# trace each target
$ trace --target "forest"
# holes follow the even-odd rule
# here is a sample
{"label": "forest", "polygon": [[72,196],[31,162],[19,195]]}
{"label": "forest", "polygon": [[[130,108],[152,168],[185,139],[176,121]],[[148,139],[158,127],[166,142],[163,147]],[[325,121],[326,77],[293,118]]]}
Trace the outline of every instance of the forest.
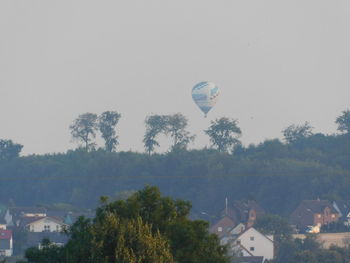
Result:
{"label": "forest", "polygon": [[[100,196],[109,196],[113,200],[124,198],[147,185],[157,186],[166,195],[191,201],[193,208],[191,217],[212,220],[224,208],[225,200],[252,199],[258,201],[267,212],[287,216],[301,200],[318,198],[331,200],[350,199],[350,130],[349,111],[345,111],[337,118],[340,133],[328,135],[319,133],[313,133],[308,123],[301,125],[292,125],[283,130],[284,140],[274,139],[265,141],[256,145],[243,146],[239,141],[240,130],[235,120],[224,118],[212,121],[212,125],[206,132],[210,137],[214,147],[194,150],[187,150],[186,145],[194,137],[185,130],[186,120],[182,115],[164,116],[159,115],[146,117],[145,153],[129,152],[120,152],[116,150],[117,136],[114,130],[105,126],[106,144],[105,148],[95,148],[88,136],[81,136],[82,146],[64,153],[40,155],[20,156],[21,145],[8,140],[0,140],[0,177],[2,188],[0,192],[0,201],[3,206],[15,205],[22,206],[40,206],[96,208]],[[173,145],[166,153],[157,153],[153,151],[157,144],[157,134],[163,132],[175,140]],[[84,131],[76,129],[72,125],[70,130],[80,136]]]}

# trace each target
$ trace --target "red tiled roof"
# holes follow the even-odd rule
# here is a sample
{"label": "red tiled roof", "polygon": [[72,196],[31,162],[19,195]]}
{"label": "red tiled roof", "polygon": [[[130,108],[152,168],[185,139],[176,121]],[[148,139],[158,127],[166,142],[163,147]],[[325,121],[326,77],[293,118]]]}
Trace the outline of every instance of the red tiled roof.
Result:
{"label": "red tiled roof", "polygon": [[12,237],[12,231],[10,230],[6,230],[0,229],[0,239],[4,239],[8,240],[6,239],[11,239]]}

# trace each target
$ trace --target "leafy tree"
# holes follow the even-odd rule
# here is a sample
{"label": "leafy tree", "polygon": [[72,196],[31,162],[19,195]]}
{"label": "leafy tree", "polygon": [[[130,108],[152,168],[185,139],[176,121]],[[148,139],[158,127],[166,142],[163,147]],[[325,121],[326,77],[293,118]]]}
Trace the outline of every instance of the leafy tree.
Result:
{"label": "leafy tree", "polygon": [[159,144],[156,140],[157,136],[161,133],[165,131],[166,123],[166,116],[162,115],[152,115],[147,117],[146,118],[145,122],[146,126],[146,132],[143,139],[144,146],[148,154],[150,154],[154,151],[155,147],[155,146],[159,146]]}
{"label": "leafy tree", "polygon": [[266,234],[274,235],[274,240],[280,244],[280,243],[288,240],[291,240],[292,236],[293,230],[286,219],[281,217],[277,215],[269,214],[265,215],[257,218],[257,220],[254,226],[257,229],[263,233]]}
{"label": "leafy tree", "polygon": [[97,115],[92,113],[86,113],[79,115],[77,119],[75,119],[72,125],[70,125],[71,134],[74,140],[82,141],[86,150],[94,149],[95,145],[96,144],[92,142],[92,139],[96,137],[97,123]]}
{"label": "leafy tree", "polygon": [[227,118],[223,117],[212,122],[211,120],[211,124],[208,130],[205,130],[205,132],[210,138],[211,143],[212,142],[213,146],[217,148],[221,152],[227,152],[233,149],[234,146],[240,144],[238,138],[241,134],[241,130],[237,124],[237,120]]}
{"label": "leafy tree", "polygon": [[0,161],[6,161],[19,157],[19,153],[20,153],[23,147],[23,145],[17,144],[15,143],[11,140],[0,140]]}
{"label": "leafy tree", "polygon": [[172,150],[173,149],[186,149],[187,145],[195,139],[195,136],[190,134],[191,133],[186,130],[187,124],[188,126],[188,121],[186,117],[179,113],[175,113],[177,114],[169,115],[166,118],[165,134],[170,134],[170,135],[173,140]]}
{"label": "leafy tree", "polygon": [[193,221],[187,218],[191,207],[190,203],[180,200],[174,200],[168,197],[161,197],[159,190],[155,187],[148,186],[135,194],[126,200],[121,200],[105,205],[97,210],[97,218],[102,218],[111,213],[116,214],[128,220],[134,220],[139,217],[146,223],[152,226],[153,233],[160,233],[169,240],[171,252],[174,257],[175,262],[184,263],[190,262],[199,263],[224,263],[229,261],[226,255],[226,251],[224,247],[220,246],[217,237],[208,233],[208,222],[197,220]]}
{"label": "leafy tree", "polygon": [[115,111],[106,111],[101,114],[98,118],[98,127],[100,131],[105,142],[105,149],[110,152],[114,151],[115,150],[117,145],[118,145],[118,137],[115,130],[117,124],[121,116],[122,115]]}
{"label": "leafy tree", "polygon": [[41,244],[41,248],[33,247],[26,250],[25,255],[26,260],[27,259],[28,263],[59,263],[63,262],[64,258],[63,249],[60,247],[51,243],[48,239],[44,239]]}
{"label": "leafy tree", "polygon": [[296,125],[294,124],[289,126],[285,129],[282,132],[287,143],[293,143],[299,141],[300,139],[304,139],[312,135],[313,133],[312,134],[313,127],[310,126],[308,122],[303,123],[305,124],[300,125]]}
{"label": "leafy tree", "polygon": [[337,129],[341,132],[345,133],[350,134],[350,110],[348,109],[346,110],[344,110],[340,116],[338,116],[335,122],[338,124],[338,128]]}

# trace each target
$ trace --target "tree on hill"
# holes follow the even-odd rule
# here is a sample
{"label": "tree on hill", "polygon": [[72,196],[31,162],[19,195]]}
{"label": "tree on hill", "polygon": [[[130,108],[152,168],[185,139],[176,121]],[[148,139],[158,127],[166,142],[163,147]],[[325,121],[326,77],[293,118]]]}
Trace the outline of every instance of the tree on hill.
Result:
{"label": "tree on hill", "polygon": [[97,125],[97,115],[92,113],[86,113],[79,115],[77,119],[75,119],[72,125],[70,125],[71,134],[74,140],[81,141],[84,145],[84,149],[89,150],[94,149],[95,145],[96,144],[91,141],[96,137]]}
{"label": "tree on hill", "polygon": [[162,115],[151,115],[146,117],[145,122],[146,128],[146,132],[143,139],[144,146],[146,150],[147,153],[150,154],[154,151],[155,147],[160,145],[156,139],[159,134],[165,131],[166,123],[166,116]]}
{"label": "tree on hill", "polygon": [[116,127],[121,116],[122,115],[115,111],[104,111],[98,118],[98,127],[100,131],[105,142],[105,147],[106,151],[111,152],[115,150],[117,145],[118,145],[118,137],[116,134]]}
{"label": "tree on hill", "polygon": [[188,123],[188,122],[187,118],[183,115],[179,113],[175,113],[177,114],[169,115],[166,118],[165,134],[169,134],[172,139],[173,139],[172,150],[177,149],[186,149],[188,144],[193,141],[194,141],[195,137],[196,136],[189,134],[191,133],[186,130]]}
{"label": "tree on hill", "polygon": [[303,123],[305,124],[300,125],[296,125],[294,124],[289,126],[285,129],[282,132],[284,136],[285,141],[288,143],[294,143],[302,139],[304,139],[312,135],[313,134],[312,129],[313,131],[313,127],[310,126],[308,122]]}
{"label": "tree on hill", "polygon": [[238,126],[237,120],[224,117],[221,118],[211,122],[209,129],[204,132],[209,136],[213,146],[217,148],[221,152],[228,152],[233,150],[234,146],[240,144],[240,142],[238,139],[241,134],[241,130]]}
{"label": "tree on hill", "polygon": [[23,147],[23,145],[14,143],[12,140],[0,140],[0,161],[6,161],[19,157],[19,153],[20,153]]}
{"label": "tree on hill", "polygon": [[338,130],[343,133],[350,134],[350,110],[348,109],[346,110],[344,110],[340,116],[338,116],[335,122],[338,124]]}

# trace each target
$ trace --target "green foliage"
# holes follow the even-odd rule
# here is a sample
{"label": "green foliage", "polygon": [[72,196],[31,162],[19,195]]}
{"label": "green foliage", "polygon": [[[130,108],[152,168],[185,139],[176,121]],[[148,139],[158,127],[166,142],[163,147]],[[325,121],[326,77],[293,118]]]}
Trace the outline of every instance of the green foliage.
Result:
{"label": "green foliage", "polygon": [[137,192],[127,199],[108,203],[103,197],[103,205],[97,209],[95,220],[86,219],[81,216],[66,233],[71,237],[67,244],[61,248],[54,246],[48,241],[43,241],[43,249],[31,248],[26,251],[25,255],[29,263],[52,263],[56,262],[77,263],[89,262],[98,263],[187,263],[229,263],[225,247],[220,246],[217,236],[208,233],[208,222],[198,220],[194,221],[188,219],[191,203],[180,200],[174,200],[168,197],[162,197],[157,187],[148,187]]}
{"label": "green foliage", "polygon": [[338,126],[337,130],[338,129],[341,132],[345,133],[350,134],[350,110],[348,109],[346,110],[344,110],[341,115],[337,117],[336,121],[335,121]]}
{"label": "green foliage", "polygon": [[119,120],[121,116],[122,115],[115,111],[104,111],[98,118],[98,127],[100,131],[105,142],[105,150],[110,152],[115,151],[116,147],[118,144],[118,137],[115,130]]}
{"label": "green foliage", "polygon": [[292,236],[293,230],[289,224],[287,219],[281,217],[277,215],[268,214],[257,218],[257,220],[254,226],[256,229],[265,234],[273,235],[274,237],[274,241],[276,241],[278,246],[282,242],[286,241],[291,240]]}
{"label": "green foliage", "polygon": [[237,120],[231,119],[224,117],[221,118],[211,122],[209,129],[204,132],[209,136],[213,146],[217,148],[221,152],[229,152],[233,150],[234,146],[240,144],[238,138],[241,134],[241,130],[237,124]]}
{"label": "green foliage", "polygon": [[92,113],[85,113],[80,115],[79,115],[77,119],[75,119],[72,125],[70,125],[71,134],[74,140],[80,141],[84,144],[85,150],[90,150],[95,148],[95,143],[91,141],[96,137],[97,123],[97,115]]}
{"label": "green foliage", "polygon": [[228,262],[225,255],[226,251],[224,247],[220,246],[217,237],[208,233],[208,223],[201,221],[193,221],[188,218],[191,206],[189,202],[178,200],[174,200],[168,197],[162,197],[159,191],[156,187],[152,187],[148,186],[125,200],[119,200],[103,206],[97,210],[97,221],[102,219],[111,214],[114,214],[126,220],[134,220],[140,217],[146,223],[152,226],[153,233],[160,233],[169,240],[171,251],[175,261],[180,263],[193,262],[212,263]]}

